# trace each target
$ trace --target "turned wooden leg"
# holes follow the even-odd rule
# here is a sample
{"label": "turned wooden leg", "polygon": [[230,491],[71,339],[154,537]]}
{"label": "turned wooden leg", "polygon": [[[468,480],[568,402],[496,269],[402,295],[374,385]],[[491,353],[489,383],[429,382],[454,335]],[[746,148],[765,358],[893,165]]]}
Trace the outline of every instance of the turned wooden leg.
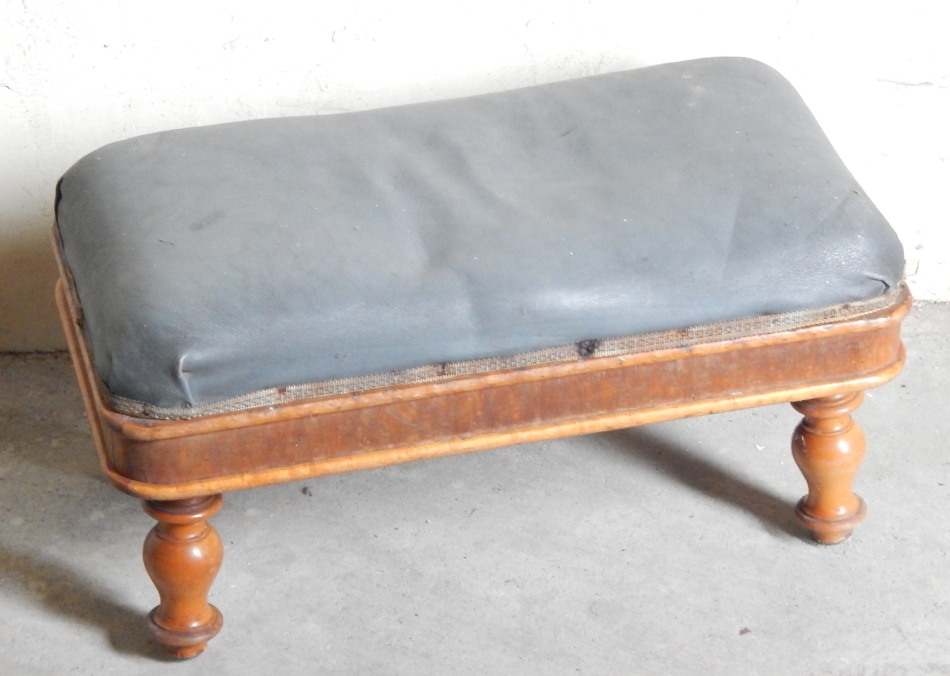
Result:
{"label": "turned wooden leg", "polygon": [[854,527],[864,519],[866,512],[865,502],[852,491],[852,482],[865,453],[865,440],[863,431],[850,415],[863,401],[863,393],[857,392],[792,403],[793,407],[805,416],[793,435],[792,445],[793,457],[804,475],[809,493],[799,501],[796,514],[800,522],[813,533],[814,538],[821,544],[838,544],[849,537]]}
{"label": "turned wooden leg", "polygon": [[143,553],[146,570],[159,592],[160,603],[149,615],[149,626],[154,636],[166,651],[179,658],[194,658],[205,649],[207,642],[220,631],[223,619],[217,608],[207,602],[207,595],[222,562],[222,544],[217,532],[206,520],[219,510],[222,499],[219,495],[171,501],[144,501],[144,510],[158,522],[146,538]]}

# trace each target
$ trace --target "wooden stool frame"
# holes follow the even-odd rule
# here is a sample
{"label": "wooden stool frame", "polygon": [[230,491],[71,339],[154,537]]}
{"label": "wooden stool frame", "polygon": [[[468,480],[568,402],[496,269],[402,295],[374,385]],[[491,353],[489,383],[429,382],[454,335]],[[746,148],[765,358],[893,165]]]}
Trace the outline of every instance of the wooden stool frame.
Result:
{"label": "wooden stool frame", "polygon": [[116,413],[106,405],[83,335],[81,313],[65,273],[61,271],[56,297],[103,472],[121,490],[144,501],[146,511],[158,522],[145,541],[144,563],[160,594],[160,604],[148,617],[157,642],[177,657],[195,657],[221,628],[222,615],[206,598],[222,558],[221,540],[207,520],[219,509],[223,492],[417,460],[790,401],[804,417],[794,432],[791,449],[809,488],[795,510],[799,520],[823,544],[844,541],[866,513],[863,501],[852,492],[852,482],[864,453],[864,436],[851,414],[860,404],[863,391],[891,380],[905,362],[899,327],[912,302],[905,287],[891,306],[860,318],[774,333],[635,354],[528,367],[300,401],[288,404],[182,420],[139,418]]}

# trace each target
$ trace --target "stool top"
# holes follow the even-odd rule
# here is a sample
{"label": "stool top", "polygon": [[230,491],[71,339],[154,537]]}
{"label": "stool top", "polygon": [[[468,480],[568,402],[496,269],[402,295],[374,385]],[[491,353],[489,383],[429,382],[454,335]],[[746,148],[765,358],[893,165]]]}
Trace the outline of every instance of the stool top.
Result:
{"label": "stool top", "polygon": [[63,262],[78,296],[97,374],[113,397],[178,412],[272,387],[364,376],[426,365],[502,356],[572,343],[822,307],[879,297],[901,281],[904,255],[895,233],[860,189],[795,91],[776,71],[748,59],[716,58],[646,68],[462,99],[345,114],[260,120],[156,133],[111,144],[81,159],[62,177],[57,194],[57,230]]}

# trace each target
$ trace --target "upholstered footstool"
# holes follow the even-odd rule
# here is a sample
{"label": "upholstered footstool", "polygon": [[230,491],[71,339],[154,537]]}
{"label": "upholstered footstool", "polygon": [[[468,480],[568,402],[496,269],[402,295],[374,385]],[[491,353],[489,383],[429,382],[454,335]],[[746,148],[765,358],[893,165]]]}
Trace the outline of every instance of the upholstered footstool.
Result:
{"label": "upholstered footstool", "polygon": [[159,643],[181,658],[198,654],[222,626],[221,614],[206,598],[221,561],[221,540],[206,520],[220,508],[222,492],[419,459],[787,401],[804,415],[791,444],[809,490],[796,509],[801,522],[824,544],[843,541],[866,512],[851,485],[865,446],[852,415],[866,389],[890,380],[904,363],[899,327],[909,305],[900,241],[851,176],[792,87],[771,69],[751,60],[724,58],[672,64],[483,96],[348,114],[260,120],[151,134],[106,146],[77,162],[58,184],[54,238],[63,274],[56,293],[103,470],[117,488],[141,499],[158,523],[145,542],[145,564],[161,596],[148,621]]}

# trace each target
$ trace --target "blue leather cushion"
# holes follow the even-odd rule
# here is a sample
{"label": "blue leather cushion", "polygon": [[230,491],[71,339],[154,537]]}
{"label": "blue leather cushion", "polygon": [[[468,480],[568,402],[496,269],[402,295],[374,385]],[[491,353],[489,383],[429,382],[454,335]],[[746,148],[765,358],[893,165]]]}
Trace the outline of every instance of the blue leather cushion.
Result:
{"label": "blue leather cushion", "polygon": [[347,114],[261,120],[157,133],[111,144],[81,159],[60,181],[56,216],[62,252],[78,294],[98,376],[111,394],[161,407],[199,406],[267,387],[364,375],[427,364],[510,354],[594,338],[613,337],[855,301],[880,295],[900,282],[904,257],[897,237],[852,177],[793,88],[773,70],[749,59],[718,58],[652,67],[470,98]]}

